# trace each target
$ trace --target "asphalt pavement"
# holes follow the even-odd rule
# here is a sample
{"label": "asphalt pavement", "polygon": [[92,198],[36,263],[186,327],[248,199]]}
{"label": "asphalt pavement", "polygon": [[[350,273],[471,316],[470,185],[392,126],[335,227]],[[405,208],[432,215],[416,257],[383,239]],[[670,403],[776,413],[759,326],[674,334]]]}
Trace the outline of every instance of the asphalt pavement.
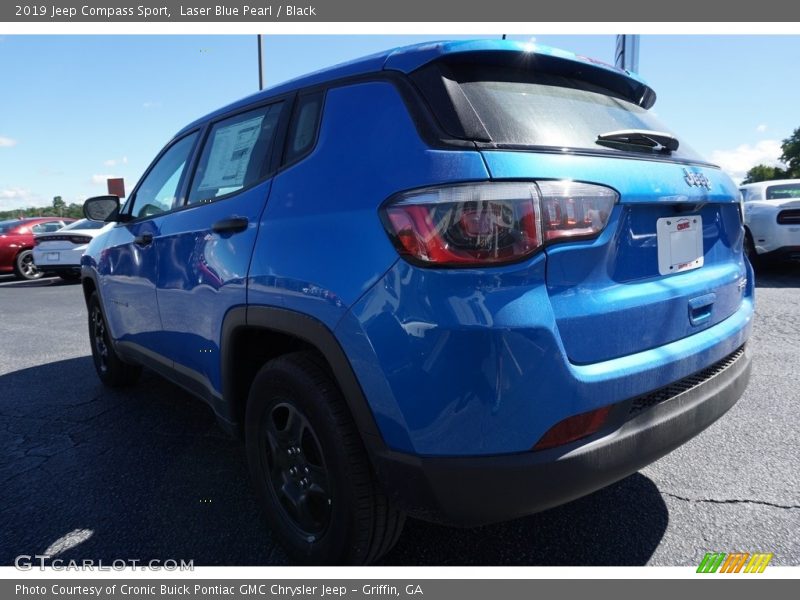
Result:
{"label": "asphalt pavement", "polygon": [[[74,531],[84,541],[59,556],[66,560],[194,560],[195,565],[252,565],[287,564],[287,557],[273,541],[248,480],[242,445],[219,431],[209,408],[172,384],[147,371],[138,386],[124,391],[111,391],[100,385],[92,366],[81,287],[51,278],[27,283],[0,276],[0,565],[11,565],[18,555],[44,554],[57,540]],[[382,562],[391,565],[697,565],[706,552],[773,552],[773,564],[800,565],[800,435],[798,375],[800,368],[800,264],[789,264],[762,270],[757,277],[757,314],[751,345],[754,359],[752,380],[744,396],[731,411],[702,434],[663,459],[610,487],[562,507],[507,523],[465,531],[409,520],[399,544]]]}

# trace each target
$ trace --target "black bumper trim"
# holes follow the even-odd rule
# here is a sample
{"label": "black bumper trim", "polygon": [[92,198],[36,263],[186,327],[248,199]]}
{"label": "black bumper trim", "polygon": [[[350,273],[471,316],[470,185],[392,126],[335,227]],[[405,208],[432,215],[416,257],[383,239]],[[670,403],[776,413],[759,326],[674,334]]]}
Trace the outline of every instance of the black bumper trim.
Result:
{"label": "black bumper trim", "polygon": [[751,366],[750,352],[745,350],[726,368],[697,386],[636,414],[616,430],[602,437],[544,451],[515,454],[473,457],[422,457],[384,450],[377,458],[378,473],[390,498],[411,515],[426,520],[460,526],[476,526],[525,516],[574,500],[620,480],[667,454],[705,429],[731,408],[742,395],[749,381]]}
{"label": "black bumper trim", "polygon": [[67,272],[76,274],[77,275],[81,274],[81,265],[36,265],[39,270],[46,273],[63,273]]}
{"label": "black bumper trim", "polygon": [[785,246],[775,250],[758,255],[758,260],[765,262],[777,262],[789,260],[797,260],[800,256],[800,246]]}

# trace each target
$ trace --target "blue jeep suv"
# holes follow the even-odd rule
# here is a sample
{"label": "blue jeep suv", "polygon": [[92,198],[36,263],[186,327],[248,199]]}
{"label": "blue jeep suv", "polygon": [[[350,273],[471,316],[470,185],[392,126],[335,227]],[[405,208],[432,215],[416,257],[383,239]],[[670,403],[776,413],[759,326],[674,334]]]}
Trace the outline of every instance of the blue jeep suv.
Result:
{"label": "blue jeep suv", "polygon": [[252,477],[275,535],[295,561],[363,564],[378,559],[398,540],[406,515],[466,527],[520,517],[575,499],[625,477],[684,443],[724,414],[742,395],[750,375],[749,338],[754,303],[752,270],[742,253],[743,231],[738,189],[720,169],[704,161],[649,113],[656,93],[635,75],[567,52],[506,41],[435,42],[388,51],[312,74],[243,99],[186,126],[161,151],[124,204],[110,195],[86,201],[86,217],[116,224],[92,242],[81,263],[93,358],[100,379],[111,387],[133,383],[145,365],[209,403],[223,427],[244,439]]}

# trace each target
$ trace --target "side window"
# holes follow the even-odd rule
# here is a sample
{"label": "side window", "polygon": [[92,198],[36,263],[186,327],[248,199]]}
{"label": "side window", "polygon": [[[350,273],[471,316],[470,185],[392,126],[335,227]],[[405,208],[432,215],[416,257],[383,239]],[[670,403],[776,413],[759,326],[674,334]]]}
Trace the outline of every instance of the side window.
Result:
{"label": "side window", "polygon": [[270,154],[278,125],[283,102],[274,104],[236,115],[213,125],[206,141],[192,184],[188,199],[189,204],[211,201],[218,197],[242,190],[257,184],[268,174]]}
{"label": "side window", "polygon": [[299,97],[293,113],[287,138],[284,163],[293,162],[311,150],[316,140],[318,125],[323,103],[323,95],[321,91]]}
{"label": "side window", "polygon": [[747,202],[758,200],[760,199],[760,191],[761,191],[759,187],[750,187],[743,190],[744,194],[744,201]]}
{"label": "side window", "polygon": [[193,133],[182,138],[171,146],[160,158],[147,174],[137,189],[135,196],[132,201],[131,215],[135,218],[151,216],[170,210],[176,202],[184,173],[198,134]]}

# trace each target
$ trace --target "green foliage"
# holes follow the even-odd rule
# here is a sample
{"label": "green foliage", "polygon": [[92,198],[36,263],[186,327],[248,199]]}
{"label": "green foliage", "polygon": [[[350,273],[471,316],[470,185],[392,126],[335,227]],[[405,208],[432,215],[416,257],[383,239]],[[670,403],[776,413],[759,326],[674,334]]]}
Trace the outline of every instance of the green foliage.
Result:
{"label": "green foliage", "polygon": [[783,163],[788,167],[785,173],[787,178],[800,178],[800,127],[795,129],[791,136],[782,142],[782,154],[780,158]]}
{"label": "green foliage", "polygon": [[800,178],[800,128],[796,128],[790,137],[782,141],[782,153],[780,160],[786,165],[786,169],[760,164],[755,166],[748,171],[745,179],[742,183],[751,183],[781,179],[785,179]]}
{"label": "green foliage", "polygon": [[[29,217],[58,216],[73,218],[83,218],[82,208],[82,204],[72,203],[68,205],[59,197],[55,197],[52,207],[32,207],[24,209],[17,209],[4,211],[0,211],[0,220],[8,220]],[[60,201],[60,204],[55,201]]]}
{"label": "green foliage", "polygon": [[745,184],[787,178],[787,172],[780,168],[761,164],[759,164],[750,169],[747,173],[745,178],[742,183]]}

